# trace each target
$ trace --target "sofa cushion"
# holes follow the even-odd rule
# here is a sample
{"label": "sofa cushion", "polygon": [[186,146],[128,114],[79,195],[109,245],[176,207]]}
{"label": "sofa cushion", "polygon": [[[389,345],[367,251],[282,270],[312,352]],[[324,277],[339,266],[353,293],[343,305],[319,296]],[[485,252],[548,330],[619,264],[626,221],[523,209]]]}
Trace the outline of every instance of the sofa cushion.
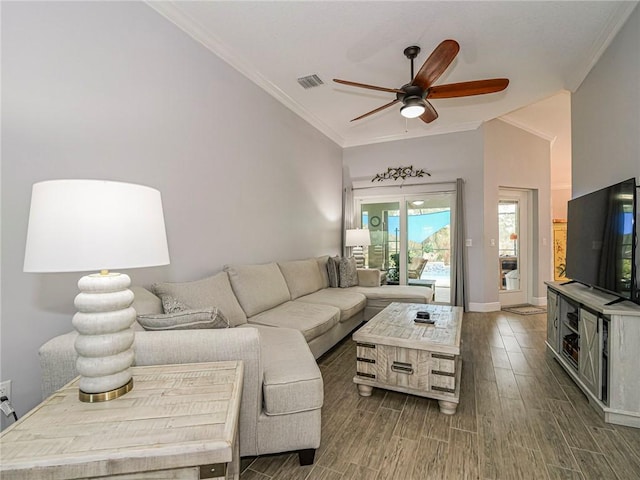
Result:
{"label": "sofa cushion", "polygon": [[155,294],[159,296],[164,295],[169,295],[188,305],[192,308],[201,309],[199,308],[218,307],[223,316],[227,319],[231,327],[246,323],[246,315],[237,300],[230,285],[228,276],[226,272],[220,272],[219,274],[200,280],[188,282],[174,283],[160,283],[154,284],[152,288]]}
{"label": "sofa cushion", "polygon": [[315,304],[330,305],[340,309],[340,322],[345,322],[364,309],[366,305],[367,299],[364,294],[348,289],[327,288],[299,298],[295,301]]}
{"label": "sofa cushion", "polygon": [[160,298],[145,288],[135,285],[130,288],[134,294],[134,301],[132,306],[138,314],[152,314],[163,313],[163,306]]}
{"label": "sofa cushion", "polygon": [[318,263],[315,259],[308,259],[306,260],[292,261],[277,263],[284,277],[290,293],[290,299],[294,300],[299,297],[305,295],[315,292],[323,288],[323,283]]}
{"label": "sofa cushion", "polygon": [[316,259],[320,272],[322,280],[322,288],[327,288],[330,286],[328,270],[328,265],[329,255],[318,257]]}
{"label": "sofa cushion", "polygon": [[188,309],[171,313],[157,314],[141,314],[137,316],[137,320],[145,330],[177,330],[192,329],[215,328],[229,328],[229,323],[219,311],[217,307],[211,307],[206,309]]}
{"label": "sofa cushion", "polygon": [[264,373],[263,384],[263,398],[264,412],[270,416],[283,415],[319,409],[323,404],[323,382],[320,370],[307,344],[298,330],[283,328],[275,328],[258,325],[252,326],[246,324],[243,328],[256,328],[260,333],[260,343]]}
{"label": "sofa cushion", "polygon": [[350,288],[348,291],[356,292],[364,294],[367,298],[367,306],[375,308],[385,307],[391,302],[414,303],[430,303],[432,296],[431,289],[425,287],[415,286],[399,286],[385,285],[377,287],[366,287],[358,286]]}
{"label": "sofa cushion", "polygon": [[327,305],[314,304],[295,301],[289,301],[274,308],[249,318],[249,323],[274,327],[279,327],[292,328],[300,331],[308,342],[328,331],[338,323],[340,315],[340,309]]}
{"label": "sofa cushion", "polygon": [[382,276],[379,269],[357,269],[358,279],[358,285],[368,287],[376,287],[381,285]]}
{"label": "sofa cushion", "polygon": [[232,286],[238,300],[247,317],[252,317],[290,300],[290,293],[285,280],[277,264],[270,263],[257,265],[229,265],[225,266]]}

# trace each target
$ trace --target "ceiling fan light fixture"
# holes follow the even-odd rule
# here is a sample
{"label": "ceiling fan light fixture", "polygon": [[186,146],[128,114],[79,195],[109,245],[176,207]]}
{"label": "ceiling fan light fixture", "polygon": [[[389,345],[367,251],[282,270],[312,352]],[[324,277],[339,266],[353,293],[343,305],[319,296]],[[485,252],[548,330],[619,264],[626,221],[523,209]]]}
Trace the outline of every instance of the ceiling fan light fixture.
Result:
{"label": "ceiling fan light fixture", "polygon": [[401,115],[407,118],[415,118],[419,117],[424,113],[426,108],[424,100],[420,97],[416,96],[412,96],[405,100],[403,107],[401,107],[400,111]]}

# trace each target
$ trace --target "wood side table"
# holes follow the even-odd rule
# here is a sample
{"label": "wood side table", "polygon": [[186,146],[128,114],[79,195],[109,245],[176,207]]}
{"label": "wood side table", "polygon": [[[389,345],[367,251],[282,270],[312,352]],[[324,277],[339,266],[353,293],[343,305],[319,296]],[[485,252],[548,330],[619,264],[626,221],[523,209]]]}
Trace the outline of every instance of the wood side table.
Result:
{"label": "wood side table", "polygon": [[4,480],[24,480],[37,478],[66,479],[112,479],[122,480],[145,479],[239,479],[238,423],[243,376],[243,365],[241,361],[205,363],[133,367],[134,389],[118,399],[100,403],[83,403],[78,400],[78,379],[69,383],[4,431],[0,437],[0,477]]}

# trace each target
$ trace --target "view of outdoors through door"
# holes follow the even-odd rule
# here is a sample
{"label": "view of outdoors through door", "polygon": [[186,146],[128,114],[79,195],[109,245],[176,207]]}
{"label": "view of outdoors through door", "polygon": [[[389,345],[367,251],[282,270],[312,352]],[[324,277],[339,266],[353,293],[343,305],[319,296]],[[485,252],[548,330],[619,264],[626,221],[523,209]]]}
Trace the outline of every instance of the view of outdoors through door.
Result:
{"label": "view of outdoors through door", "polygon": [[527,243],[528,233],[528,199],[527,192],[515,190],[501,190],[498,206],[498,263],[499,269],[498,284],[500,304],[504,306],[524,304],[528,303],[528,247]]}
{"label": "view of outdoors through door", "polygon": [[450,299],[451,269],[451,206],[453,199],[453,193],[434,193],[406,200],[407,224],[407,283],[411,285],[424,285],[431,288],[435,288],[436,301],[449,303]]}
{"label": "view of outdoors through door", "polygon": [[[393,263],[393,255],[399,252],[400,233],[398,221],[400,210],[400,202],[385,202],[383,203],[361,204],[361,216],[362,228],[368,229],[370,233],[371,245],[364,250],[365,258],[365,265],[369,268],[375,268],[387,272],[388,280],[398,280],[389,269],[397,268],[397,264]],[[394,225],[390,226],[391,219],[394,219]]]}
{"label": "view of outdoors through door", "polygon": [[361,225],[370,231],[371,245],[365,251],[365,264],[370,268],[378,268],[387,272],[387,283],[418,285],[435,288],[435,301],[449,303],[450,299],[451,219],[451,206],[454,194],[446,192],[407,197],[395,201],[360,203]]}

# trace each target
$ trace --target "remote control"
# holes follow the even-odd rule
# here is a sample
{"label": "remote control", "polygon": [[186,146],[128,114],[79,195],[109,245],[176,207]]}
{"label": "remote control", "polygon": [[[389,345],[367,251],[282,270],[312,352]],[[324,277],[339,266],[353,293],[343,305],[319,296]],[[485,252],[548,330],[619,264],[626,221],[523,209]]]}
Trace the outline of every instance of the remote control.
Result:
{"label": "remote control", "polygon": [[421,318],[418,317],[414,319],[415,324],[416,323],[430,324],[434,324],[436,320]]}

